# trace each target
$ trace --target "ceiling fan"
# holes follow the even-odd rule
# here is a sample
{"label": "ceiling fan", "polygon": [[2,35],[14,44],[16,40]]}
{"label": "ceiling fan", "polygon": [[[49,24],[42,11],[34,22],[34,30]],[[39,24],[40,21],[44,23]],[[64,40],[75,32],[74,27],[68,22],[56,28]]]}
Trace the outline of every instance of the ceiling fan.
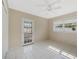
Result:
{"label": "ceiling fan", "polygon": [[44,11],[52,12],[53,11],[57,10],[61,8],[60,4],[61,2],[61,0],[43,0],[44,2],[44,4],[39,4],[35,5],[39,8],[39,7],[44,8],[45,7]]}

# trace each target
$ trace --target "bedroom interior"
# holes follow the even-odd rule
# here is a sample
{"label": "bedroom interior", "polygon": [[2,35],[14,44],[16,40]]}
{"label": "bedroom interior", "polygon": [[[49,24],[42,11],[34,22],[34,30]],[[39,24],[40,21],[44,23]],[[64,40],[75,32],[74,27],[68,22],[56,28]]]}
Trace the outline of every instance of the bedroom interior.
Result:
{"label": "bedroom interior", "polygon": [[3,22],[3,29],[2,50],[3,48],[2,55],[3,59],[41,59],[39,58],[44,59],[77,59],[77,4],[76,6],[77,2],[76,0],[19,0],[3,0],[2,2]]}

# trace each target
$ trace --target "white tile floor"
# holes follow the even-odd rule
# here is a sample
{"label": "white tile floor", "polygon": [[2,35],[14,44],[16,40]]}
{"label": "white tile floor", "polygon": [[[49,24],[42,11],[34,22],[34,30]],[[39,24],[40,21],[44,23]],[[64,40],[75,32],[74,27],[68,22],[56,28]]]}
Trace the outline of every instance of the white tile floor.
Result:
{"label": "white tile floor", "polygon": [[8,55],[7,55],[6,59],[77,59],[75,58],[76,56],[76,47],[67,45],[61,44],[57,42],[49,41],[41,41],[36,43],[35,43],[31,45],[22,47],[20,48],[9,51]]}

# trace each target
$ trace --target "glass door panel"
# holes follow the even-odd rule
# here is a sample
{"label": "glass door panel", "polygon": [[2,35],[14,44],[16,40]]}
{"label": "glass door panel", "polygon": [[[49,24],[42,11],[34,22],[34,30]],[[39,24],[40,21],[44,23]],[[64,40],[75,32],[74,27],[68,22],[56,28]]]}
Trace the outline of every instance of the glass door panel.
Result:
{"label": "glass door panel", "polygon": [[29,43],[32,42],[32,22],[24,21],[24,45]]}

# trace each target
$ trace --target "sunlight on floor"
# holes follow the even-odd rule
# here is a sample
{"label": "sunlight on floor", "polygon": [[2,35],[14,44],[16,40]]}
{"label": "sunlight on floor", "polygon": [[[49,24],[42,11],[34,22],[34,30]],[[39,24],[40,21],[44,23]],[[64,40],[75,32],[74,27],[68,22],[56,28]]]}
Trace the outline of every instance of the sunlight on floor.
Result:
{"label": "sunlight on floor", "polygon": [[60,50],[54,47],[50,46],[48,46],[49,50],[50,48],[52,52],[52,50],[58,52],[59,54]]}
{"label": "sunlight on floor", "polygon": [[[49,42],[47,43],[47,42],[40,42],[35,44],[29,45],[28,46],[25,46],[20,48],[17,48],[17,49],[12,49],[11,51],[10,50],[8,54],[6,59],[40,59],[41,58],[41,59],[49,59],[50,58],[50,59],[77,59],[74,55],[74,54],[72,54],[72,52],[70,50],[68,51],[68,50],[65,50],[63,49],[64,47],[67,48],[68,47],[62,46],[62,48],[60,48],[61,46],[58,47],[58,46],[54,45],[55,43],[54,44],[51,44],[52,42]],[[68,49],[70,49],[69,47]],[[73,51],[73,49],[71,49]],[[56,43],[58,45],[57,43]],[[50,43],[50,44],[49,44]],[[70,46],[69,46],[70,47]],[[67,53],[68,52],[68,53]]]}
{"label": "sunlight on floor", "polygon": [[78,59],[74,56],[73,56],[70,54],[60,50],[57,48],[50,45],[49,47],[48,45],[48,49],[52,50],[50,51],[55,51],[60,54],[65,56],[71,59]]}

